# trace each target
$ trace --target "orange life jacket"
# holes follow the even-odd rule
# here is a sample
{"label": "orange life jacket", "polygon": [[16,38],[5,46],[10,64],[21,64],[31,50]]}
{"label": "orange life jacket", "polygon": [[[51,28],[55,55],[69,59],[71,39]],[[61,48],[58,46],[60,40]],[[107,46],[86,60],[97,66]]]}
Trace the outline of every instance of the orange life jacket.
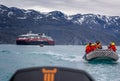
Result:
{"label": "orange life jacket", "polygon": [[101,44],[96,44],[96,48],[98,49],[102,49],[102,48]]}

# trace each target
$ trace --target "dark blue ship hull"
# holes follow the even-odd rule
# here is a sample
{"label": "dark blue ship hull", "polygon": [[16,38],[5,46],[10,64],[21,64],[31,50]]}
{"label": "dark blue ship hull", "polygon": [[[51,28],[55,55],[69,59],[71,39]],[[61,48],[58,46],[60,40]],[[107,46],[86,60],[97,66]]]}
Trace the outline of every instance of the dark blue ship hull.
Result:
{"label": "dark blue ship hull", "polygon": [[28,41],[30,42],[26,41],[20,40],[15,42],[17,43],[15,44],[20,45],[42,45],[40,44],[45,45],[54,45],[54,41],[53,43],[49,43],[48,41]]}

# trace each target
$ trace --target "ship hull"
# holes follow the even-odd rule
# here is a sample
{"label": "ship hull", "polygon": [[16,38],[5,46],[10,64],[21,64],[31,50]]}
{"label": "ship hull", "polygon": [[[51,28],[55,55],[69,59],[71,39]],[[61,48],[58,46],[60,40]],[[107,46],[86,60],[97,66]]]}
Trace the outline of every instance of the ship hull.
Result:
{"label": "ship hull", "polygon": [[27,41],[21,40],[17,40],[16,43],[18,45],[42,45],[40,44],[45,45],[55,45],[54,41]]}

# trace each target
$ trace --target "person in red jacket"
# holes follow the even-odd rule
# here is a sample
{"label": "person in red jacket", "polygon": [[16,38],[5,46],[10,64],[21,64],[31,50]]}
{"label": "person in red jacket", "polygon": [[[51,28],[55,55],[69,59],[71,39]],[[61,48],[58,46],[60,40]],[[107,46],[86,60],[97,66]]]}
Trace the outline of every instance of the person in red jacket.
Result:
{"label": "person in red jacket", "polygon": [[108,49],[113,50],[115,53],[117,49],[116,50],[116,46],[114,42],[111,42],[109,46],[108,45]]}
{"label": "person in red jacket", "polygon": [[96,49],[96,44],[94,42],[92,45],[92,51],[96,50],[97,48]]}
{"label": "person in red jacket", "polygon": [[98,41],[96,41],[96,49],[102,49],[102,46],[100,42]]}
{"label": "person in red jacket", "polygon": [[90,42],[91,43],[87,44],[85,52],[86,52],[87,55],[89,53],[94,50],[92,48],[92,43]]}

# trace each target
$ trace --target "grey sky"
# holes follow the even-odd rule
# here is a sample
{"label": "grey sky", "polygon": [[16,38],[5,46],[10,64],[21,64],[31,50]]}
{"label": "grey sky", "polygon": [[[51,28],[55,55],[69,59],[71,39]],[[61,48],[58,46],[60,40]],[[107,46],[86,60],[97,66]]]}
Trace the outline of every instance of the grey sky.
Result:
{"label": "grey sky", "polygon": [[64,13],[69,15],[74,14],[80,13],[83,14],[87,14],[89,13],[98,14],[112,16],[120,16],[120,0],[0,0],[0,4],[2,4],[9,7],[16,7],[26,9],[32,9],[37,10],[41,12],[48,12],[56,10],[61,11]]}

